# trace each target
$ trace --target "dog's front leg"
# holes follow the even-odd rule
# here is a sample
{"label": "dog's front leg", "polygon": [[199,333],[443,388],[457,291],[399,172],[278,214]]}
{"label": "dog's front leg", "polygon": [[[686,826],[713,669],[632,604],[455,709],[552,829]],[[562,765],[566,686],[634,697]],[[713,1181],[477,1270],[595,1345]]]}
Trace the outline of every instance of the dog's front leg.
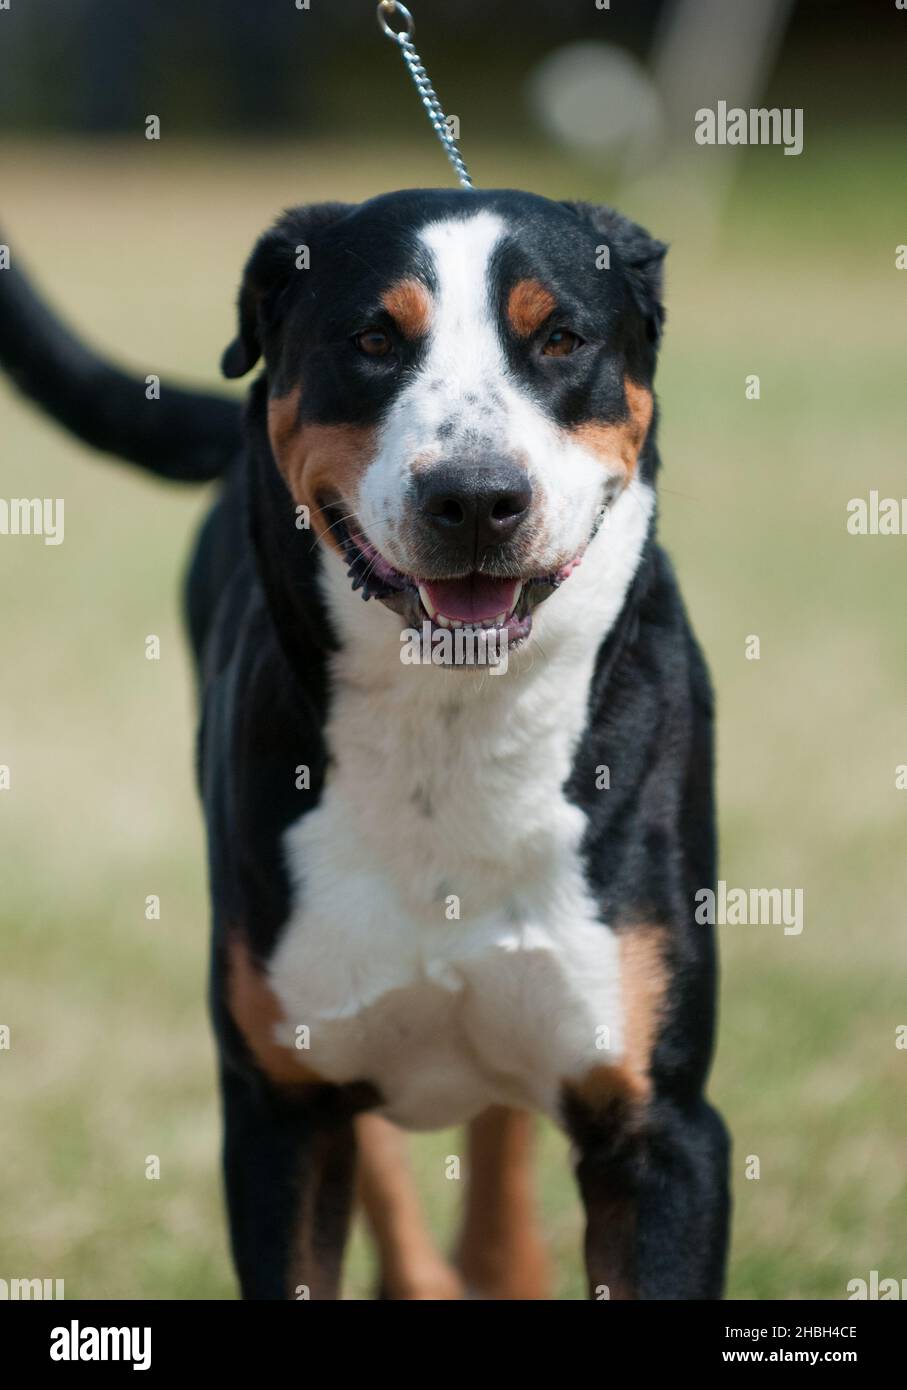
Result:
{"label": "dog's front leg", "polygon": [[237,1070],[225,1066],[222,1085],[224,1108],[224,1168],[232,1247],[243,1299],[336,1299],[339,1295],[342,1261],[353,1198],[355,1171],[355,1140],[352,1115],[332,1101],[327,1088],[300,1088],[300,1094],[284,1094]]}
{"label": "dog's front leg", "polygon": [[657,1098],[643,1105],[617,1097],[600,1108],[572,1106],[571,1126],[578,1149],[577,1176],[586,1214],[585,1254],[591,1299],[713,1299],[722,1297],[729,1214],[727,1134],[720,1116],[702,1099],[681,1105]]}

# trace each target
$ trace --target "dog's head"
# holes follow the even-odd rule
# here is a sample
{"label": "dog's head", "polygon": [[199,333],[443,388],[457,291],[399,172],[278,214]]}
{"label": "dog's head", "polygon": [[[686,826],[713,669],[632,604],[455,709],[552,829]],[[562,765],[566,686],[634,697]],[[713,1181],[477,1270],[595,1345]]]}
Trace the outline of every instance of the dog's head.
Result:
{"label": "dog's head", "polygon": [[403,191],[356,206],[333,204],[290,210],[260,239],[248,263],[240,294],[240,333],[224,355],[223,370],[230,378],[244,374],[263,354],[267,373],[269,439],[274,458],[297,505],[306,508],[315,534],[363,597],[378,599],[412,625],[496,627],[516,646],[530,635],[534,609],[571,576],[602,524],[608,508],[634,480],[650,484],[655,468],[652,385],[662,320],[661,269],[665,247],[610,209],[553,201],[521,192]]}

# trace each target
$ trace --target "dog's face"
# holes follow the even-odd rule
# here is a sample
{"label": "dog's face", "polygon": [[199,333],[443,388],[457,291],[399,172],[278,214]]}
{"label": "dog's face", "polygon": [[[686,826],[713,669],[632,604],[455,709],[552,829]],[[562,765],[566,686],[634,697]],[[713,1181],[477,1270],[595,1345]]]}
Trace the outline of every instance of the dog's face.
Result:
{"label": "dog's face", "polygon": [[516,645],[530,634],[533,608],[571,575],[612,502],[639,472],[651,480],[655,450],[645,451],[653,416],[652,382],[661,321],[660,274],[664,247],[613,212],[519,193],[416,191],[390,194],[357,207],[330,205],[290,212],[257,244],[240,295],[240,336],[224,355],[225,374],[239,376],[264,352],[268,381],[268,434],[275,459],[297,504],[308,508],[314,531],[347,565],[352,586],[399,612],[408,625],[495,627]]}

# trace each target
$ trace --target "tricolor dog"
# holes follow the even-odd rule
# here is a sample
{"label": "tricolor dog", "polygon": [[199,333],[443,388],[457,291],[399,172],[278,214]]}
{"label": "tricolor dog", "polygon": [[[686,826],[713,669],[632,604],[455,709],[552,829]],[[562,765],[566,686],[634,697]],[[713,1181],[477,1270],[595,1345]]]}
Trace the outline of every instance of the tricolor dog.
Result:
{"label": "tricolor dog", "polygon": [[[242,417],[232,402],[169,387],[147,402],[142,381],[100,361],[51,317],[15,268],[0,276],[0,357],[24,390],[86,441],[175,480],[223,479],[192,560],[186,605],[202,703],[198,771],[209,836],[213,929],[210,993],[223,1090],[225,1179],[233,1249],[243,1295],[255,1299],[336,1298],[350,1213],[358,1191],[376,1237],[385,1298],[539,1298],[547,1291],[529,1178],[532,1115],[544,1115],[568,1132],[586,1219],[585,1259],[593,1299],[695,1299],[721,1296],[728,1225],[727,1134],[703,1093],[713,1046],[715,963],[712,927],[694,921],[696,892],[715,887],[711,687],[668,561],[656,542],[656,413],[653,384],[660,335],[663,246],[614,211],[517,192],[396,192],[357,206],[332,204],[291,209],[255,245],[241,284],[238,335],[223,357],[229,378],[262,366]],[[463,1233],[450,1263],[432,1247],[408,1171],[400,1131],[468,1124]],[[465,663],[402,660],[410,633],[477,639]],[[482,660],[489,647],[506,648],[506,672]]]}

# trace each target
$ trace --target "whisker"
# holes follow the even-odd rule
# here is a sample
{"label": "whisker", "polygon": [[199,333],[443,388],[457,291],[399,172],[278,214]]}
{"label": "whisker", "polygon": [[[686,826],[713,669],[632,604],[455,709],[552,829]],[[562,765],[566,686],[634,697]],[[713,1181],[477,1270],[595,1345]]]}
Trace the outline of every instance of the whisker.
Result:
{"label": "whisker", "polygon": [[[325,536],[336,527],[354,518],[356,514],[353,512],[339,518],[329,526],[325,528]],[[317,534],[313,540],[309,554],[314,549],[321,539]]]}

